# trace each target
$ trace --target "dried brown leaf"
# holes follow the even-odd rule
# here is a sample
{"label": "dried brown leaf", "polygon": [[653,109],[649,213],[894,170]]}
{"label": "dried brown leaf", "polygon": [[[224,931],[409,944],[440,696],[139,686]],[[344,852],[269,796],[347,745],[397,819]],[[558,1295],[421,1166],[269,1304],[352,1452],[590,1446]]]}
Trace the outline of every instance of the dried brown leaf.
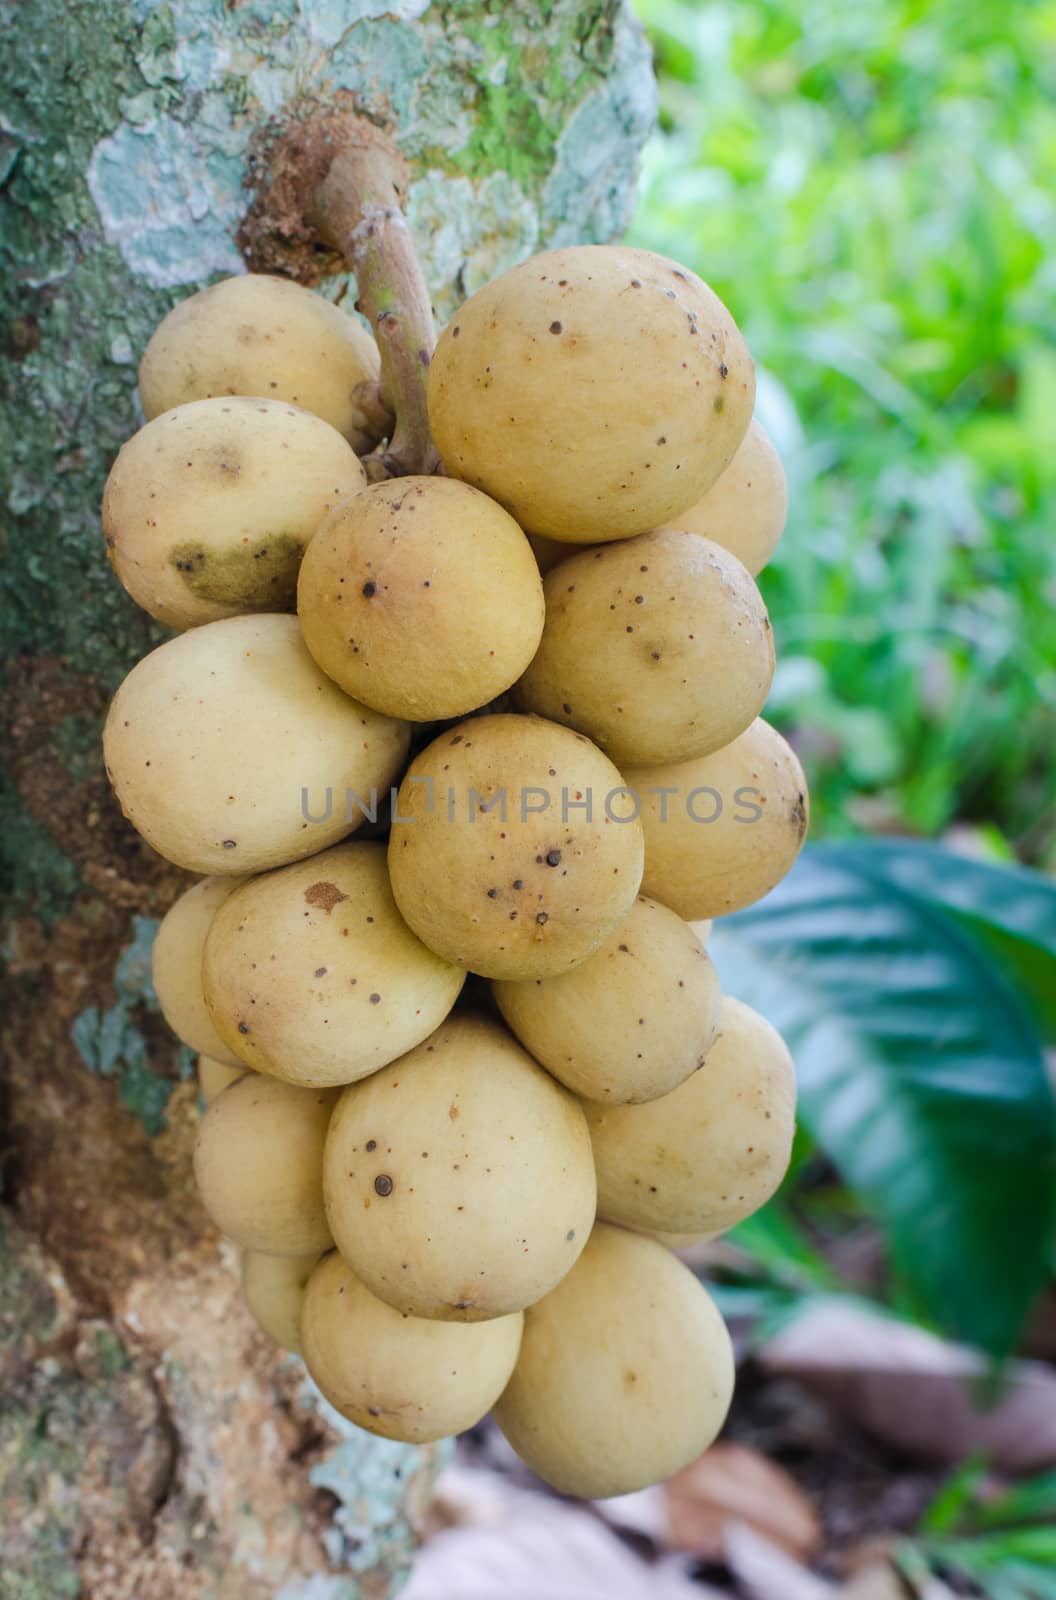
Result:
{"label": "dried brown leaf", "polygon": [[1017,1474],[1056,1465],[1056,1373],[1037,1362],[1011,1363],[995,1405],[988,1405],[983,1391],[987,1364],[975,1351],[948,1343],[919,1328],[851,1303],[833,1300],[815,1302],[768,1341],[759,1358],[768,1371],[797,1379],[876,1437],[914,1456],[954,1464],[974,1453],[984,1453],[993,1469]]}
{"label": "dried brown leaf", "polygon": [[400,1600],[560,1600],[726,1600],[730,1598],[691,1582],[671,1559],[658,1562],[646,1562],[591,1510],[513,1486],[491,1474],[458,1468],[442,1477],[438,1492],[461,1524],[435,1533],[420,1550],[411,1579]]}
{"label": "dried brown leaf", "polygon": [[874,1558],[847,1582],[841,1592],[840,1600],[909,1600],[909,1591],[888,1561]]}
{"label": "dried brown leaf", "polygon": [[807,1561],[817,1552],[822,1535],[814,1507],[789,1474],[751,1447],[724,1440],[711,1448],[665,1486],[670,1542],[677,1548],[710,1560],[720,1558],[723,1548],[723,1530],[730,1521],[748,1525],[792,1556]]}

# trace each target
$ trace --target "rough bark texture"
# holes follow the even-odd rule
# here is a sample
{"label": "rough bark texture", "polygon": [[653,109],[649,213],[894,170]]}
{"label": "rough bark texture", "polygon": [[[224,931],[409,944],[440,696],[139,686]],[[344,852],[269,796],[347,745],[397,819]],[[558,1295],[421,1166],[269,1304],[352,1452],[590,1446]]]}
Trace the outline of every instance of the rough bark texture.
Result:
{"label": "rough bark texture", "polygon": [[[0,1600],[69,1596],[351,1599],[390,1594],[406,1570],[441,1455],[372,1441],[319,1408],[296,1361],[276,1358],[239,1307],[233,1257],[201,1216],[188,1177],[197,1107],[188,1058],[168,1040],[149,986],[149,947],[157,919],[186,882],[128,832],[101,775],[97,737],[108,694],[159,634],[111,579],[97,522],[101,487],[117,446],[136,427],[135,365],[149,332],[175,299],[242,264],[235,242],[249,203],[244,180],[262,134],[305,104],[343,94],[394,126],[415,178],[410,213],[441,323],[463,296],[505,266],[544,244],[612,238],[625,222],[638,150],[654,115],[649,53],[617,0],[183,0],[5,0],[0,125],[0,481],[7,772],[0,795],[0,848],[8,892],[0,1128]],[[309,252],[281,265],[314,281],[326,264]],[[337,276],[322,284],[335,297],[348,286]]]}

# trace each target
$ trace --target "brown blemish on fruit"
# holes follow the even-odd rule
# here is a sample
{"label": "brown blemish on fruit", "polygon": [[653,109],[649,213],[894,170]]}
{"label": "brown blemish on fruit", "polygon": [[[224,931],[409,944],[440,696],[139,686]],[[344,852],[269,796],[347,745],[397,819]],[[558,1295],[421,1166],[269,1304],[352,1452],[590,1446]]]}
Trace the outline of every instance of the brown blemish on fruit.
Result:
{"label": "brown blemish on fruit", "polygon": [[393,1192],[394,1186],[393,1178],[385,1174],[379,1174],[374,1181],[374,1190],[381,1197],[388,1197]]}
{"label": "brown blemish on fruit", "polygon": [[330,913],[337,904],[349,898],[332,882],[320,881],[308,887],[304,893],[304,898],[307,904],[324,911]]}
{"label": "brown blemish on fruit", "polygon": [[179,575],[190,592],[198,599],[248,610],[270,611],[291,608],[295,600],[297,577],[304,550],[304,542],[289,533],[277,532],[220,549],[210,548],[199,542],[188,542],[173,546],[167,562]]}

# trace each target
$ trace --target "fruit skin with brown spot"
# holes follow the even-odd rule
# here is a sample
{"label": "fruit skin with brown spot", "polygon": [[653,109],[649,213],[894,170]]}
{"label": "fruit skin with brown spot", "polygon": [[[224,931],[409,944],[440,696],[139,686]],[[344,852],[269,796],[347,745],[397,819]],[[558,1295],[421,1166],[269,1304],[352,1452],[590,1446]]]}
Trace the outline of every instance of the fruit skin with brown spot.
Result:
{"label": "fruit skin with brown spot", "polygon": [[389,843],[389,867],[395,899],[406,920],[423,941],[446,958],[486,977],[520,979],[551,976],[584,961],[625,918],[637,893],[641,874],[642,836],[614,765],[587,738],[537,717],[497,714],[471,719],[445,731],[414,758],[401,785]]}
{"label": "fruit skin with brown spot", "polygon": [[455,315],[438,342],[429,374],[429,419],[447,473],[482,489],[503,504],[527,531],[578,544],[623,539],[666,522],[699,499],[730,463],[750,423],[755,393],[754,368],[742,337],[725,306],[696,275],[661,255],[623,246],[587,245],[544,252],[509,270],[475,293]]}
{"label": "fruit skin with brown spot", "polygon": [[194,1173],[201,1201],[215,1225],[241,1247],[276,1256],[301,1256],[327,1249],[331,1243],[322,1193],[323,1148],[336,1091],[299,1088],[253,1073],[228,1086],[207,1111],[200,1124],[194,1150]]}
{"label": "fruit skin with brown spot", "polygon": [[510,1314],[539,1299],[573,1266],[593,1226],[596,1203],[595,1179],[585,1116],[575,1097],[545,1073],[501,1024],[473,1016],[455,1016],[400,1060],[343,1093],[330,1126],[324,1162],[324,1195],[335,1243],[366,1288],[399,1311],[419,1317],[474,1322]]}
{"label": "fruit skin with brown spot", "polygon": [[774,671],[773,637],[767,611],[754,581],[737,558],[713,542],[682,531],[664,531],[575,555],[551,569],[545,578],[546,622],[538,651],[513,693],[518,707],[576,728],[587,735],[617,763],[684,761],[725,746],[748,726],[764,705]]}
{"label": "fruit skin with brown spot", "polygon": [[337,842],[364,819],[361,810],[346,816],[346,791],[367,800],[375,787],[383,795],[401,768],[410,736],[406,723],[380,716],[346,697],[317,667],[305,647],[296,616],[269,614],[227,618],[192,630],[159,646],[138,663],[114,695],[103,733],[106,770],[126,818],[162,857],[193,872],[228,876],[261,871],[307,857]]}
{"label": "fruit skin with brown spot", "polygon": [[758,1210],[776,1191],[788,1167],[795,1128],[795,1071],[787,1045],[766,1019],[739,1000],[723,996],[719,1030],[705,1066],[668,1095],[642,1106],[585,1106],[598,1173],[599,1214],[612,1222],[645,1231],[695,1235],[723,1233]]}
{"label": "fruit skin with brown spot", "polygon": [[789,743],[766,720],[759,718],[724,748],[686,762],[624,767],[624,778],[642,801],[641,815],[646,843],[643,890],[691,921],[723,916],[759,901],[789,872],[800,852],[809,827],[809,793],[803,769]]}
{"label": "fruit skin with brown spot", "polygon": [[582,1098],[609,1104],[646,1101],[668,1093],[704,1063],[718,1026],[720,989],[715,971],[696,934],[674,912],[654,901],[639,896],[624,923],[589,958],[568,973],[540,981],[493,983],[493,992],[506,1021],[523,1044],[549,1072]]}
{"label": "fruit skin with brown spot", "polygon": [[420,1445],[456,1434],[474,1426],[489,1411],[506,1384],[517,1357],[522,1331],[521,1313],[471,1325],[448,1323],[404,1316],[371,1294],[336,1252],[322,1259],[308,1282],[301,1314],[300,1344],[308,1371],[329,1403],[346,1418],[374,1435]]}
{"label": "fruit skin with brown spot", "polygon": [[308,860],[250,880],[226,901],[214,918],[205,943],[202,971],[205,997],[215,1028],[233,1054],[255,1070],[303,1086],[342,1086],[376,1071],[426,1038],[448,1016],[466,975],[422,944],[399,915],[389,884],[383,844],[365,841],[339,845]]}
{"label": "fruit skin with brown spot", "polygon": [[708,1293],[688,1269],[656,1241],[599,1222],[578,1263],[558,1287],[526,1313],[520,1354],[514,1373],[494,1412],[501,1430],[527,1465],[560,1493],[594,1499],[630,1493],[673,1476],[711,1444],[724,1421],[733,1391],[734,1363],[728,1332]]}
{"label": "fruit skin with brown spot", "polygon": [[152,948],[152,982],[165,1021],[181,1043],[213,1062],[229,1068],[242,1065],[237,1055],[229,1051],[217,1032],[206,1006],[202,982],[202,956],[206,936],[217,909],[244,880],[240,877],[210,876],[189,887],[172,905],[161,920]]}
{"label": "fruit skin with brown spot", "polygon": [[706,493],[663,527],[689,531],[718,543],[740,559],[750,574],[755,576],[768,564],[780,540],[786,524],[788,508],[788,486],[782,462],[768,433],[755,417],[730,464]]}
{"label": "fruit skin with brown spot", "polygon": [[504,509],[481,492],[450,478],[410,476],[375,485],[333,509],[314,536],[300,571],[297,608],[307,646],[322,669],[350,695],[378,711],[416,722],[460,717],[504,693],[527,667],[538,645],[544,621],[543,591],[535,559],[524,534]]}
{"label": "fruit skin with brown spot", "polygon": [[322,419],[291,405],[267,399],[232,397],[197,401],[159,415],[123,445],[111,469],[104,492],[102,518],[108,556],[121,583],[140,606],[169,627],[184,629],[247,612],[278,612],[294,608],[299,565],[310,539],[331,507],[366,484],[366,473],[348,443]]}
{"label": "fruit skin with brown spot", "polygon": [[248,274],[223,280],[180,301],[161,321],[146,346],[139,368],[139,388],[145,414],[149,420],[176,406],[212,396],[260,396],[291,403],[323,419],[342,435],[358,455],[371,449],[383,432],[377,396],[380,361],[378,348],[361,323],[328,300],[291,281],[264,274]]}

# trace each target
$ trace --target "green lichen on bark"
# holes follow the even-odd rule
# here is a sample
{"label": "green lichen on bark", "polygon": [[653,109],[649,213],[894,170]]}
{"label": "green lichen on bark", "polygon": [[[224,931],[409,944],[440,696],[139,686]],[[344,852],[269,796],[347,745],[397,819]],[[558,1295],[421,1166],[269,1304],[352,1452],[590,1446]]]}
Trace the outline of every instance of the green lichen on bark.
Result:
{"label": "green lichen on bark", "polygon": [[334,1531],[341,1541],[339,1564],[353,1575],[352,1579],[313,1580],[309,1588],[291,1583],[278,1600],[363,1600],[377,1587],[371,1576],[384,1573],[394,1592],[410,1577],[419,1533],[407,1516],[408,1502],[421,1508],[429,1503],[437,1476],[453,1455],[453,1441],[414,1447],[372,1435],[344,1419],[310,1384],[316,1407],[341,1439],[337,1447],[310,1472],[312,1484],[335,1495],[339,1505],[334,1517]]}
{"label": "green lichen on bark", "polygon": [[437,153],[439,163],[459,172],[476,173],[488,169],[505,171],[529,189],[546,178],[553,165],[556,144],[571,114],[586,93],[604,81],[611,65],[621,7],[603,3],[585,7],[576,0],[540,0],[529,15],[501,4],[482,6],[474,0],[453,0],[439,8],[472,48],[475,120],[469,138],[460,150]]}
{"label": "green lichen on bark", "polygon": [[[132,1469],[119,1501],[122,1513],[142,1516],[167,1475],[169,1460],[163,1442],[149,1439],[144,1425],[158,1420],[159,1406],[148,1377],[134,1369],[130,1354],[110,1327],[97,1319],[78,1322],[66,1285],[53,1264],[23,1238],[13,1237],[0,1215],[0,1383],[5,1401],[0,1408],[0,1517],[3,1551],[0,1561],[0,1600],[53,1600],[82,1593],[75,1552],[89,1522],[103,1464]],[[123,1430],[143,1430],[128,1439]]]}

